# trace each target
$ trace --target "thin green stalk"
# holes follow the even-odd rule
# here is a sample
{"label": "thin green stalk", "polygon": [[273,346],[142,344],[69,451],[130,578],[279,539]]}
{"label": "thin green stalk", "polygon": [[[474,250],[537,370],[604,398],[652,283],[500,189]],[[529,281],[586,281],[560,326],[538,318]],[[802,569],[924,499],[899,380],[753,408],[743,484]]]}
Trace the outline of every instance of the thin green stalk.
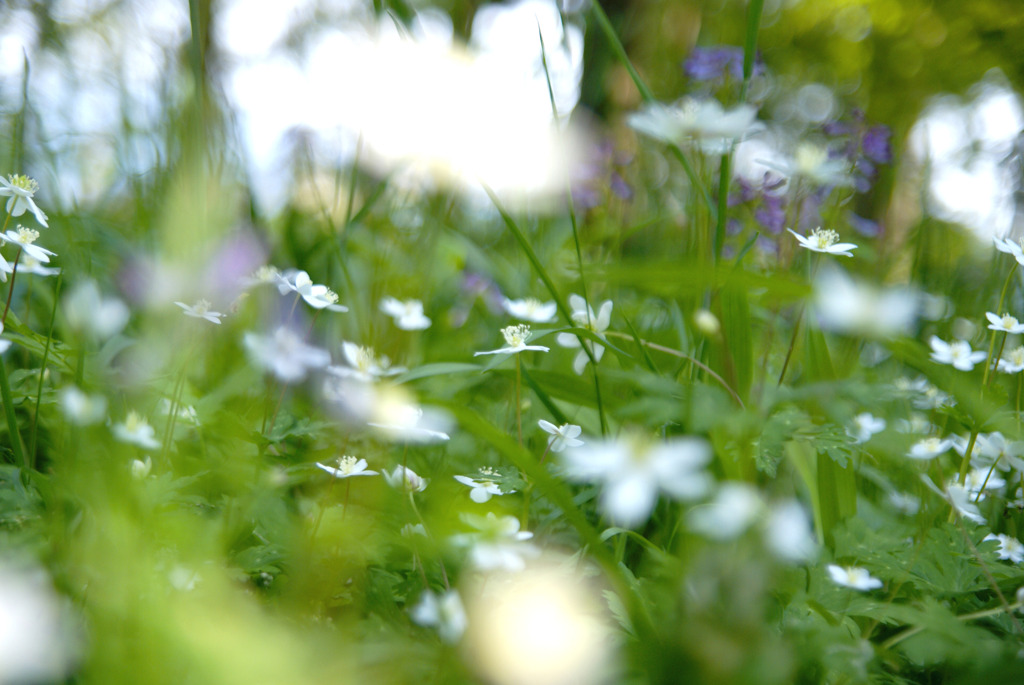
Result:
{"label": "thin green stalk", "polygon": [[[1005,299],[1009,285],[1019,263],[1015,260],[1004,282],[996,312],[997,317],[1002,312]],[[993,330],[990,339],[990,344],[988,352],[988,357],[985,366],[983,376],[982,388],[987,386],[990,369],[992,364],[995,339],[997,331]]]}
{"label": "thin green stalk", "polygon": [[[963,621],[969,621],[1010,612],[1020,609],[1024,606],[1024,602],[1014,602],[1016,603],[961,615],[954,617],[958,620]],[[887,650],[915,635],[925,630],[927,626],[919,625],[900,632],[880,645],[881,650]]]}
{"label": "thin green stalk", "polygon": [[59,295],[62,284],[63,270],[59,272],[54,292],[54,302],[51,314],[46,343],[42,360],[34,411],[31,424],[28,453],[31,467],[35,466],[37,438],[38,417],[46,369],[54,331],[55,318],[59,300]]}
{"label": "thin green stalk", "polygon": [[26,468],[30,468],[22,443],[13,406],[13,399],[6,368],[6,363],[0,356],[0,398],[3,402],[12,448],[17,461]]}
{"label": "thin green stalk", "polygon": [[[965,484],[971,457],[979,432],[977,427],[973,427],[971,431],[959,472],[957,482],[961,485]],[[955,508],[951,514],[951,516],[955,514]]]}
{"label": "thin green stalk", "polygon": [[521,365],[520,354],[515,354],[516,364],[516,373],[515,394],[518,443],[521,448],[523,445],[522,420],[521,389]]}
{"label": "thin green stalk", "polygon": [[6,325],[6,318],[10,309],[18,266],[22,250],[20,247],[14,260],[12,269],[8,294],[5,307],[2,318],[0,321],[0,329]]}
{"label": "thin green stalk", "polygon": [[[427,534],[428,538],[433,541],[431,534],[424,518],[417,507],[412,491],[407,493],[413,510],[416,515],[418,520]],[[450,584],[444,563],[442,558],[438,556],[438,561],[444,586],[446,590],[450,590]]]}

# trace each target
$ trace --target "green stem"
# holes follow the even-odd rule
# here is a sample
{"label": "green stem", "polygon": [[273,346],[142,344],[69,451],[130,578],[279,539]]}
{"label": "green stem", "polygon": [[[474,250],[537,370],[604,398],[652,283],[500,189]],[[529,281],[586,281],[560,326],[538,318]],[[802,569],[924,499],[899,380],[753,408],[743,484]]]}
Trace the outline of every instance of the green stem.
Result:
{"label": "green stem", "polygon": [[6,369],[6,362],[0,357],[0,398],[3,402],[12,448],[17,461],[26,468],[30,468],[21,440],[14,411],[12,394]]}
{"label": "green stem", "polygon": [[28,454],[30,461],[30,466],[34,468],[36,453],[36,443],[39,412],[46,368],[53,338],[53,333],[57,308],[59,300],[59,295],[62,284],[63,270],[61,270],[58,277],[54,293],[54,302],[51,315],[46,343],[42,360],[34,411],[30,431]]}
{"label": "green stem", "polygon": [[[997,317],[1002,311],[1009,285],[1019,263],[1014,261],[1005,281],[1001,293],[996,313]],[[996,332],[994,329],[991,335],[987,361],[984,369],[982,387],[987,386],[990,369],[992,362],[992,356],[995,343]]]}
{"label": "green stem", "polygon": [[515,395],[518,443],[521,448],[523,445],[521,399],[521,364],[520,355],[516,353],[516,372]]}

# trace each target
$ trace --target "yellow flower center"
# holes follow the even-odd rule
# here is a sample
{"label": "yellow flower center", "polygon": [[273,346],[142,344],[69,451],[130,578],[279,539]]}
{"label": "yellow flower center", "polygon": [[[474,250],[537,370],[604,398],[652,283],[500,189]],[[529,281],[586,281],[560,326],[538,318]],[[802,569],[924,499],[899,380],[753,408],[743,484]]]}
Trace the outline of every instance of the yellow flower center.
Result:
{"label": "yellow flower center", "polygon": [[38,231],[20,226],[17,229],[18,242],[24,245],[32,244],[39,236]]}
{"label": "yellow flower center", "polygon": [[33,195],[38,189],[38,183],[31,178],[24,175],[12,175],[8,176],[10,184],[26,192],[29,196]]}
{"label": "yellow flower center", "polygon": [[502,334],[508,345],[514,347],[519,347],[525,345],[530,336],[531,330],[529,326],[525,325],[514,325],[502,329]]}
{"label": "yellow flower center", "polygon": [[838,234],[832,230],[824,230],[819,228],[812,232],[811,239],[816,247],[820,249],[825,249],[837,243],[839,239]]}

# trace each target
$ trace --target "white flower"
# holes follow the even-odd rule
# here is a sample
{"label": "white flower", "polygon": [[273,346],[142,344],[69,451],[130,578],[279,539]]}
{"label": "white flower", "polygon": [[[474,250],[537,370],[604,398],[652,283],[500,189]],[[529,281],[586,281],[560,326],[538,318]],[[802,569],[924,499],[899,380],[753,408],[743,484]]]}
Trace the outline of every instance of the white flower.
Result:
{"label": "white flower", "polygon": [[[52,276],[60,273],[60,269],[56,268],[43,266],[41,262],[33,258],[27,254],[23,254],[20,259],[18,268],[19,274],[31,274],[46,277]],[[0,263],[0,276],[3,276],[3,265]],[[12,268],[8,268],[7,273],[11,272]]]}
{"label": "white flower", "polygon": [[0,563],[0,669],[0,682],[7,684],[57,682],[63,681],[74,663],[79,641],[77,632],[72,629],[69,616],[45,571],[40,568],[26,567],[6,561]]}
{"label": "white flower", "polygon": [[241,279],[241,284],[245,287],[252,287],[262,285],[275,285],[279,287],[279,291],[284,295],[291,287],[287,285],[281,290],[282,285],[288,283],[279,270],[275,267],[271,265],[263,265],[256,270],[252,275]]}
{"label": "white flower", "polygon": [[493,495],[502,496],[500,495],[509,494],[515,491],[504,492],[500,488],[491,478],[495,473],[488,469],[481,469],[481,473],[484,477],[477,479],[455,474],[454,479],[463,484],[471,488],[470,497],[475,503],[484,503],[490,500]]}
{"label": "white flower", "polygon": [[1004,238],[994,237],[994,241],[996,249],[1001,252],[1013,255],[1019,264],[1024,265],[1024,244],[1019,241],[1015,241],[1008,238]]}
{"label": "white flower", "polygon": [[885,419],[875,417],[869,413],[861,413],[853,418],[853,424],[852,428],[847,428],[847,433],[854,438],[855,443],[860,444],[868,441],[873,435],[878,433],[885,429],[886,423]]}
{"label": "white flower", "polygon": [[921,474],[921,479],[929,488],[942,497],[962,516],[976,523],[982,524],[986,522],[979,509],[972,499],[969,492],[957,482],[947,484],[946,490],[941,490],[926,474]]}
{"label": "white flower", "polygon": [[65,297],[63,311],[69,325],[75,332],[103,340],[108,338],[122,330],[128,321],[130,314],[128,307],[118,298],[102,298],[98,287],[94,281],[89,280],[81,283]]}
{"label": "white flower", "polygon": [[545,420],[542,419],[538,421],[539,428],[552,435],[548,443],[548,449],[553,452],[558,453],[562,451],[567,447],[577,447],[583,445],[584,441],[577,439],[582,431],[580,426],[572,424],[564,424],[557,426]]}
{"label": "white flower", "polygon": [[746,483],[728,482],[720,487],[711,502],[696,507],[687,512],[686,521],[690,528],[703,536],[717,540],[728,540],[736,538],[749,528],[762,514],[763,502],[756,488]]}
{"label": "white flower", "polygon": [[402,465],[398,465],[393,471],[389,473],[385,471],[383,475],[386,481],[391,487],[411,493],[414,492],[422,492],[427,487],[429,480],[421,477],[410,469]]}
{"label": "white flower", "polygon": [[144,480],[149,474],[152,467],[152,461],[150,457],[146,456],[145,460],[133,459],[130,464],[130,468],[132,477],[137,480]]}
{"label": "white flower", "polygon": [[1010,374],[1018,373],[1024,370],[1024,346],[1019,346],[1005,353],[1005,356],[997,360],[997,368],[999,372]]}
{"label": "white flower", "polygon": [[475,352],[474,356],[497,354],[517,354],[523,351],[530,350],[547,352],[550,348],[542,346],[533,346],[525,344],[529,341],[532,334],[529,326],[525,325],[516,325],[503,328],[501,332],[506,342],[507,346],[496,350]]}
{"label": "white flower", "polygon": [[312,283],[308,273],[304,271],[295,271],[279,277],[279,291],[283,294],[290,290],[297,293],[307,304],[316,309],[326,309],[337,312],[347,312],[348,308],[342,305],[337,304],[338,298],[337,294],[326,286]]}
{"label": "white flower", "polygon": [[411,300],[401,301],[391,297],[385,297],[380,304],[381,311],[395,319],[395,325],[404,330],[420,330],[428,328],[431,324],[431,320],[425,316],[422,303],[418,300]]}
{"label": "white flower", "polygon": [[443,429],[447,427],[447,417],[438,412],[427,413],[419,406],[400,402],[392,405],[385,401],[374,410],[381,420],[367,422],[366,424],[382,431],[386,437],[395,440],[422,444],[447,441],[451,438]]}
{"label": "white flower", "polygon": [[788,178],[804,178],[819,186],[844,186],[853,184],[853,180],[847,172],[848,164],[842,157],[830,157],[828,150],[822,147],[809,143],[803,143],[798,146],[792,159],[779,163],[763,160],[755,160],[760,163],[782,174]]}
{"label": "white flower", "polygon": [[453,540],[458,544],[471,545],[470,563],[479,570],[503,570],[517,572],[526,568],[526,559],[537,557],[540,552],[533,544],[525,541],[532,539],[534,533],[520,530],[520,522],[515,516],[507,516],[497,517],[492,511],[484,517],[466,514],[461,517],[478,532],[456,536]]}
{"label": "white flower", "polygon": [[317,462],[316,466],[338,479],[342,479],[357,476],[366,476],[379,475],[377,471],[367,470],[367,464],[366,460],[361,458],[357,460],[354,456],[343,456],[338,459],[338,467],[333,467]]}
{"label": "white flower", "polygon": [[265,370],[272,372],[281,382],[292,383],[302,380],[309,369],[324,368],[330,361],[330,355],[324,350],[305,344],[297,334],[285,327],[279,327],[268,337],[249,332],[244,335],[244,343],[254,362]]}
{"label": "white flower", "polygon": [[987,355],[984,351],[972,351],[969,343],[963,340],[957,340],[951,343],[947,343],[936,336],[932,336],[929,342],[932,349],[931,359],[937,363],[950,364],[955,368],[964,371],[971,371],[975,364],[979,363],[985,359]]}
{"label": "white flower", "polygon": [[348,366],[341,366],[333,365],[326,368],[329,373],[342,378],[351,378],[367,383],[374,382],[383,377],[396,375],[406,371],[405,367],[391,367],[391,363],[387,356],[376,356],[373,348],[360,346],[346,340],[342,345],[342,355]]}
{"label": "white flower", "polygon": [[921,301],[919,293],[907,287],[878,289],[868,284],[855,281],[838,267],[824,268],[814,281],[815,298],[814,307],[818,321],[823,329],[845,333],[880,338],[909,334],[913,328],[919,312]]}
{"label": "white flower", "polygon": [[24,175],[11,175],[6,179],[0,177],[0,195],[9,197],[6,207],[7,212],[12,216],[20,216],[27,210],[32,212],[38,222],[44,227],[48,226],[46,214],[35,204],[33,199],[34,193],[39,189],[36,181]]}
{"label": "white flower", "polygon": [[1007,535],[1001,534],[994,535],[990,534],[983,538],[984,541],[995,540],[999,542],[999,546],[998,555],[999,559],[1009,560],[1015,563],[1021,563],[1024,559],[1024,545],[1017,539]]}
{"label": "white flower", "polygon": [[[602,339],[610,323],[610,318],[613,307],[612,301],[606,300],[601,306],[599,312],[595,313],[586,300],[578,295],[572,294],[568,300],[572,309],[572,321],[576,327],[588,329]],[[580,347],[580,338],[571,333],[559,333],[556,339],[559,345],[570,348]],[[589,339],[584,339],[583,343],[593,356],[595,362],[599,362],[604,352],[604,347]],[[589,361],[589,357],[586,351],[581,349],[574,360],[573,367],[575,372],[580,375]]]}
{"label": "white flower", "polygon": [[73,423],[80,426],[98,423],[106,416],[107,401],[105,397],[101,395],[90,396],[74,386],[67,386],[60,391],[59,398],[59,404],[66,418]]}
{"label": "white flower", "polygon": [[986,499],[985,490],[999,490],[1007,483],[1004,479],[993,473],[993,468],[988,468],[976,468],[972,469],[966,474],[963,486],[972,500],[976,502]]}
{"label": "white flower", "polygon": [[857,245],[850,243],[838,243],[839,237],[834,230],[824,230],[819,227],[813,231],[809,237],[802,236],[791,229],[786,230],[795,236],[802,247],[816,252],[853,257],[849,250],[856,249]]}
{"label": "white flower", "polygon": [[457,643],[461,638],[467,627],[467,617],[460,597],[457,591],[451,589],[439,596],[428,590],[423,593],[419,602],[410,612],[411,619],[416,623],[423,626],[437,627],[439,635],[444,642],[451,644]]}
{"label": "white flower", "polygon": [[880,588],[883,584],[881,580],[872,577],[867,570],[857,567],[842,567],[832,564],[828,564],[827,570],[831,578],[836,584],[853,589],[861,591],[865,591]]}
{"label": "white flower", "polygon": [[537,323],[548,323],[554,319],[557,311],[556,302],[543,303],[536,299],[530,298],[518,300],[510,300],[506,298],[502,303],[503,307],[508,314],[516,318]]}
{"label": "white flower", "polygon": [[640,111],[628,116],[628,124],[637,131],[661,141],[679,145],[691,140],[711,145],[705,148],[705,152],[721,151],[723,138],[726,143],[741,138],[755,128],[757,110],[752,106],[743,104],[726,111],[719,102],[711,98],[701,99],[687,97],[674,106],[669,106],[659,103],[649,103]]}
{"label": "white flower", "polygon": [[765,524],[764,539],[766,547],[781,560],[793,563],[800,563],[812,560],[817,554],[818,548],[809,518],[803,507],[795,500],[789,500],[773,507]]}
{"label": "white flower", "polygon": [[48,263],[50,256],[55,256],[57,255],[53,252],[34,244],[34,242],[39,236],[39,232],[32,229],[29,229],[19,225],[16,230],[9,230],[4,234],[0,235],[0,239],[5,243],[10,243],[18,245],[23,252],[39,262]]}
{"label": "white flower", "polygon": [[920,507],[920,499],[913,495],[900,492],[894,491],[887,494],[887,500],[891,506],[901,513],[912,516],[917,513]]}
{"label": "white flower", "polygon": [[[981,469],[993,466],[1002,471],[1014,469],[1024,473],[1024,461],[1020,458],[1024,452],[1024,443],[1008,441],[1001,432],[996,431],[989,433],[978,433],[970,457],[972,466]],[[954,436],[954,447],[961,456],[965,455],[968,439],[960,436]]]}
{"label": "white flower", "polygon": [[948,451],[953,445],[953,438],[948,438],[942,439],[932,437],[921,440],[912,445],[906,456],[918,460],[930,460]]}
{"label": "white flower", "polygon": [[161,445],[155,438],[155,429],[149,425],[145,418],[135,411],[130,411],[124,422],[115,424],[112,429],[114,435],[116,439],[148,449],[158,449]]}
{"label": "white flower", "polygon": [[210,310],[211,303],[204,299],[200,299],[195,304],[190,306],[183,302],[177,301],[173,303],[182,308],[185,315],[191,317],[204,319],[215,324],[221,324],[221,318],[225,314]]}
{"label": "white flower", "polygon": [[1001,331],[1012,334],[1018,334],[1024,332],[1024,324],[1020,323],[1016,318],[1005,312],[1001,317],[992,312],[986,312],[986,318],[990,321],[989,329],[997,331]]}
{"label": "white flower", "polygon": [[653,443],[635,436],[628,436],[615,440],[606,440],[567,450],[563,457],[567,478],[602,484],[600,507],[618,526],[633,527],[645,521],[655,505],[659,490],[677,499],[690,500],[703,496],[712,488],[712,478],[702,469],[711,459],[711,448],[705,440],[692,437],[675,437],[662,442]]}

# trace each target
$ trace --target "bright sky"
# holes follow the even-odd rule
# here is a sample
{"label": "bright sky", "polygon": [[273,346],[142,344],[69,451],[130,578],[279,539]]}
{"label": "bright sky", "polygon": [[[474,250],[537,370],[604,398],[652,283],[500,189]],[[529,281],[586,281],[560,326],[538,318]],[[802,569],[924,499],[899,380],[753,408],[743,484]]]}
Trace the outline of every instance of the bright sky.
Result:
{"label": "bright sky", "polygon": [[[225,90],[237,114],[240,134],[261,203],[269,209],[279,206],[288,191],[287,142],[296,129],[314,133],[319,161],[334,165],[351,160],[361,131],[364,159],[387,171],[417,156],[412,181],[461,186],[481,176],[494,188],[536,191],[564,182],[565,138],[554,134],[547,85],[541,66],[539,31],[544,37],[557,112],[567,116],[578,103],[583,51],[582,21],[563,27],[553,0],[520,0],[482,5],[473,20],[469,46],[453,45],[451,24],[445,12],[423,8],[408,32],[392,22],[373,23],[371,3],[363,0],[223,0],[217,42],[225,51]],[[44,187],[59,187],[65,205],[94,197],[127,171],[146,172],[160,153],[151,137],[120,134],[123,117],[142,132],[159,121],[160,88],[179,89],[182,83],[165,83],[165,62],[188,33],[186,4],[178,0],[139,0],[107,13],[111,0],[54,0],[53,15],[58,22],[83,26],[93,19],[103,34],[85,28],[70,33],[69,60],[63,63],[36,48],[37,25],[31,12],[16,9],[0,29],[0,101],[19,103],[25,53],[32,56],[30,99],[41,118],[41,138],[70,151],[57,157],[59,179],[44,179]],[[988,74],[966,98],[938,97],[912,131],[909,153],[929,163],[928,209],[938,216],[970,226],[982,236],[1008,233],[1014,221],[1013,169],[1005,162],[1024,123],[1020,100],[998,74]],[[773,112],[772,117],[796,116],[811,126],[834,114],[836,102],[829,88],[812,82],[792,97],[793,112]],[[743,169],[750,159],[777,157],[770,136],[745,142],[736,168]],[[311,41],[301,55],[282,49],[292,33],[306,32]],[[78,169],[82,157],[89,159],[89,174]]]}

